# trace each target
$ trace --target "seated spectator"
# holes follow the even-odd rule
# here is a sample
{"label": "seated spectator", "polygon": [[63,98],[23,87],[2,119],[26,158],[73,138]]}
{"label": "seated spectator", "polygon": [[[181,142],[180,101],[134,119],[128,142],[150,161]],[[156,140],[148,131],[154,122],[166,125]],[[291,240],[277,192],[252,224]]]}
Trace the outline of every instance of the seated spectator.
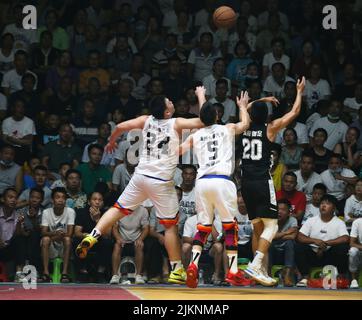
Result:
{"label": "seated spectator", "polygon": [[309,133],[309,137],[313,137],[315,130],[319,128],[324,128],[327,132],[327,139],[324,145],[326,148],[332,151],[336,145],[338,143],[342,142],[344,138],[348,128],[346,124],[340,120],[341,110],[342,112],[342,107],[341,103],[337,100],[332,100],[330,103],[327,116],[319,119],[320,120],[315,121]]}
{"label": "seated spectator", "polygon": [[[262,85],[261,80],[259,80],[257,75],[258,73],[258,69],[256,64],[254,63],[250,63],[247,68],[247,72],[254,69],[255,69],[256,76],[249,77],[249,74],[247,74],[246,84],[247,86],[247,90],[249,94],[249,97],[251,101],[255,101],[262,98],[266,96],[266,95],[262,90]],[[271,103],[267,102],[266,103],[266,104],[268,108],[268,116],[271,117],[273,113],[273,107]]]}
{"label": "seated spectator", "polygon": [[184,9],[185,10],[181,10],[176,13],[177,17],[177,26],[171,27],[169,31],[169,33],[174,34],[177,36],[177,47],[179,51],[186,55],[190,52],[190,51],[194,46],[192,42],[193,34],[193,33],[190,27],[192,18],[192,16]]}
{"label": "seated spectator", "polygon": [[74,169],[70,169],[66,172],[65,179],[65,188],[67,193],[66,206],[67,207],[74,209],[81,209],[87,206],[87,196],[81,189],[81,173],[78,171]]}
{"label": "seated spectator", "polygon": [[112,82],[114,81],[118,81],[123,73],[129,72],[131,67],[132,57],[132,51],[128,43],[128,36],[125,34],[121,34],[117,36],[115,45],[112,52],[108,54],[107,59],[107,64],[111,77]]}
{"label": "seated spectator", "polygon": [[87,194],[93,192],[95,187],[98,182],[105,182],[111,190],[111,182],[112,178],[111,171],[101,163],[102,156],[104,152],[104,147],[100,145],[96,144],[91,144],[88,149],[89,162],[80,164],[77,169],[81,174],[83,180],[82,187],[83,191]]}
{"label": "seated spectator", "polygon": [[291,205],[289,201],[285,199],[280,199],[278,202],[278,232],[276,233],[269,249],[269,265],[272,266],[278,264],[284,265],[283,274],[283,285],[286,287],[292,287],[294,282],[295,254],[295,244],[294,240],[296,239],[298,232],[298,221],[292,216],[290,216],[291,209]]}
{"label": "seated spectator", "polygon": [[309,40],[305,40],[302,45],[302,52],[300,55],[294,62],[293,68],[291,73],[294,78],[300,78],[304,76],[308,79],[311,77],[311,67],[315,64],[319,64],[320,66],[320,59],[316,54],[316,49],[313,41]]}
{"label": "seated spectator", "polygon": [[158,77],[155,77],[151,79],[148,85],[148,89],[147,98],[144,102],[144,106],[148,109],[151,101],[154,97],[159,96],[164,94],[164,85],[162,79]]}
{"label": "seated spectator", "polygon": [[354,160],[356,155],[357,149],[357,142],[359,138],[360,134],[359,128],[351,127],[347,130],[345,137],[345,141],[337,144],[334,149],[334,153],[340,154],[342,158],[343,164],[349,168],[354,168]]}
{"label": "seated spectator", "polygon": [[[308,132],[306,127],[307,126],[302,123],[298,122],[294,119],[288,126],[287,128],[291,128],[294,129],[298,138],[297,141],[297,145],[303,148],[307,147],[309,143]],[[276,138],[275,143],[285,146],[285,141],[283,140],[283,136],[286,129],[286,127],[278,132]],[[294,83],[293,84],[295,87]]]}
{"label": "seated spectator", "polygon": [[261,30],[265,28],[267,28],[267,24],[268,20],[271,15],[278,15],[280,19],[281,23],[281,30],[288,32],[289,28],[289,25],[288,16],[278,10],[279,8],[279,1],[277,0],[268,0],[266,6],[266,10],[264,11],[258,15],[258,28]]}
{"label": "seated spectator", "polygon": [[241,2],[240,9],[240,17],[246,20],[248,25],[248,31],[249,31],[254,34],[258,31],[258,21],[256,17],[257,16],[254,16],[252,12],[252,8],[250,3],[248,0],[244,0]]}
{"label": "seated spectator", "polygon": [[318,62],[311,65],[310,78],[307,79],[306,84],[305,90],[303,96],[303,97],[307,104],[309,111],[313,108],[318,101],[323,100],[329,100],[331,93],[331,89],[329,84],[327,80],[321,78],[321,66]]}
{"label": "seated spectator", "polygon": [[14,162],[15,156],[15,150],[13,146],[9,145],[3,145],[0,150],[0,196],[4,191],[5,189],[11,187],[15,186],[16,192],[20,192],[23,186],[23,178],[22,171],[20,166]]}
{"label": "seated spectator", "polygon": [[166,43],[165,47],[154,55],[152,59],[152,73],[151,73],[153,77],[158,77],[166,75],[168,60],[173,56],[177,56],[180,60],[182,65],[185,65],[186,61],[186,57],[177,49],[177,35],[168,33],[166,37]]}
{"label": "seated spectator", "polygon": [[264,85],[263,90],[266,94],[274,96],[279,99],[283,98],[284,96],[284,87],[287,82],[292,81],[290,82],[294,82],[296,81],[292,78],[286,75],[286,69],[283,63],[277,62],[272,65],[271,70],[272,71],[271,75],[266,78]]}
{"label": "seated spectator", "polygon": [[164,86],[164,91],[167,96],[170,100],[175,101],[181,99],[188,84],[188,82],[181,69],[181,60],[176,56],[171,56],[168,61],[168,66],[166,75],[162,78]]}
{"label": "seated spectator", "polygon": [[16,151],[15,154],[15,162],[21,165],[24,163],[31,151],[33,140],[33,138],[36,134],[34,121],[29,118],[25,116],[25,102],[20,99],[16,99],[11,107],[11,116],[5,119],[2,123],[2,128],[1,133],[2,139],[4,143],[12,145]]}
{"label": "seated spectator", "polygon": [[350,236],[350,249],[348,254],[349,256],[349,270],[351,274],[352,278],[351,285],[350,283],[350,288],[353,289],[359,288],[358,279],[357,281],[358,276],[358,272],[362,267],[362,253],[362,217],[353,221],[352,228]]}
{"label": "seated spectator", "polygon": [[119,192],[119,194],[123,193],[124,190],[128,184],[132,177],[136,167],[138,163],[137,164],[133,164],[129,161],[128,160],[128,149],[127,150],[124,158],[124,162],[117,165],[114,171],[112,176],[112,180],[113,190],[115,190]]}
{"label": "seated spectator", "polygon": [[38,30],[38,39],[41,38],[42,33],[46,30],[47,30],[52,33],[53,46],[55,49],[62,50],[66,50],[70,47],[70,42],[68,34],[63,28],[58,25],[58,18],[57,11],[52,9],[51,9],[46,12],[45,19],[45,24],[44,26],[40,26]]}
{"label": "seated spectator", "polygon": [[[104,234],[90,251],[90,253],[94,253],[95,257],[90,256],[88,255],[86,259],[80,259],[76,256],[75,260],[77,272],[79,276],[79,280],[83,282],[89,281],[90,265],[93,260],[97,271],[96,276],[96,281],[99,283],[105,283],[105,272],[111,261],[113,243],[109,237],[110,235]],[[82,239],[90,233],[96,225],[104,212],[104,203],[102,194],[98,192],[92,192],[89,197],[88,202],[86,207],[77,210],[76,213],[73,244],[73,252]]]}
{"label": "seated spectator", "polygon": [[282,185],[282,189],[276,193],[276,197],[277,201],[281,199],[285,199],[289,201],[291,205],[291,215],[297,219],[299,224],[300,224],[305,212],[306,206],[306,197],[304,193],[296,190],[297,182],[297,178],[295,173],[289,171],[283,176]]}
{"label": "seated spectator", "polygon": [[[124,20],[120,19],[115,24],[115,35],[112,39],[107,42],[106,49],[106,53],[111,53],[113,50],[117,40],[117,35],[120,34],[124,34],[128,35],[132,33],[134,32],[130,29],[130,28],[129,24]],[[133,55],[138,53],[138,50],[132,37],[128,36],[128,44],[131,50]]]}
{"label": "seated spectator", "polygon": [[188,73],[188,77],[197,81],[202,81],[204,78],[212,73],[212,68],[214,61],[222,56],[220,50],[215,48],[213,44],[214,40],[212,33],[207,32],[200,35],[199,46],[194,49],[192,49],[188,58],[188,64],[187,69]]}
{"label": "seated spectator", "polygon": [[108,123],[111,127],[111,133],[113,133],[116,128],[117,125],[123,121],[124,121],[124,116],[121,110],[119,109],[114,109],[113,112],[112,112],[108,114],[108,118],[111,119]]}
{"label": "seated spectator", "polygon": [[315,108],[315,112],[313,113],[307,118],[305,123],[309,133],[314,124],[317,120],[328,115],[329,103],[329,101],[327,100],[319,100],[316,105]]}
{"label": "seated spectator", "polygon": [[198,116],[200,112],[198,100],[195,94],[195,89],[196,89],[193,85],[192,87],[188,87],[185,91],[185,97],[188,102],[188,103],[190,106],[190,110],[189,112]]}
{"label": "seated spectator", "polygon": [[83,9],[79,9],[77,10],[76,10],[72,24],[67,27],[66,30],[69,36],[70,42],[70,47],[72,48],[77,44],[86,42],[85,41],[85,34],[87,23],[87,14],[85,10]]}
{"label": "seated spectator", "polygon": [[284,132],[283,133],[283,139],[285,143],[285,145],[282,149],[280,160],[284,165],[288,167],[289,170],[293,170],[294,171],[298,169],[299,164],[304,149],[297,145],[298,137],[296,131],[292,128],[286,128]]}
{"label": "seated spectator", "polygon": [[0,93],[0,121],[3,121],[5,118],[7,114],[7,109],[8,105],[7,98],[3,93]]}
{"label": "seated spectator", "polygon": [[66,162],[61,164],[60,164],[58,173],[59,173],[60,178],[54,181],[50,187],[51,191],[52,190],[57,187],[60,188],[66,188],[66,175],[67,171],[71,169],[71,164]]}
{"label": "seated spectator", "polygon": [[278,62],[283,64],[285,68],[285,73],[288,74],[290,69],[290,58],[286,55],[284,54],[285,50],[285,41],[281,38],[274,38],[271,43],[272,48],[271,52],[265,54],[263,58],[263,74],[262,78],[265,79],[270,75],[271,71],[273,65]]}
{"label": "seated spectator", "polygon": [[57,171],[60,164],[64,162],[68,162],[72,164],[72,168],[78,165],[81,158],[81,150],[79,146],[74,143],[73,130],[70,124],[64,124],[60,126],[59,133],[59,140],[48,142],[44,147],[43,151],[41,152],[42,162],[44,164],[48,167],[50,171]]}
{"label": "seated spectator", "polygon": [[22,172],[23,181],[23,185],[22,189],[26,189],[35,187],[36,184],[34,179],[35,175],[35,168],[40,165],[41,165],[41,161],[39,157],[35,154],[31,154],[28,159],[21,168]]}
{"label": "seated spectator", "polygon": [[27,73],[32,74],[36,80],[34,87],[36,90],[37,86],[37,78],[36,74],[29,70],[27,60],[29,55],[25,51],[17,50],[14,56],[14,69],[10,70],[3,75],[1,86],[3,89],[3,93],[8,97],[13,93],[22,89],[23,89],[22,84],[22,77]]}
{"label": "seated spectator", "polygon": [[[89,162],[88,149],[91,144],[98,144],[104,147],[105,147],[111,134],[111,128],[109,124],[107,123],[102,123],[98,128],[98,136],[96,140],[86,145],[84,149],[82,158],[82,162],[85,163]],[[113,169],[115,164],[114,155],[114,151],[113,153],[109,153],[105,151],[104,151],[101,162],[101,164],[112,169],[112,167]]]}
{"label": "seated spectator", "polygon": [[122,254],[125,255],[130,255],[135,257],[136,271],[137,273],[135,277],[135,284],[145,284],[143,277],[144,246],[144,241],[149,232],[149,218],[147,210],[142,205],[134,210],[132,214],[127,216],[114,225],[112,231],[113,236],[115,239],[115,243],[113,248],[112,261],[112,278],[109,284],[118,284],[120,280],[119,271]]}
{"label": "seated spectator", "polygon": [[359,111],[362,106],[362,82],[358,82],[356,85],[354,93],[355,94],[351,97],[347,97],[344,101],[343,103],[344,107],[344,112],[347,112],[352,115],[354,121],[355,120],[356,121],[358,119]]}
{"label": "seated spectator", "polygon": [[282,184],[282,179],[284,175],[287,171],[287,167],[281,162],[280,163],[280,158],[282,150],[280,145],[275,143],[273,143],[271,147],[272,163],[273,164],[271,168],[270,173],[272,177],[275,189],[276,193],[277,192],[282,189],[281,188]]}
{"label": "seated spectator", "polygon": [[342,161],[341,156],[337,154],[333,154],[329,161],[328,169],[324,171],[321,175],[322,182],[327,188],[327,193],[334,196],[338,200],[337,207],[339,215],[343,215],[344,208],[347,194],[346,193],[346,187],[349,185],[355,185],[358,179],[354,172],[349,169],[342,166]]}
{"label": "seated spectator", "polygon": [[227,80],[223,79],[219,79],[216,83],[216,94],[215,98],[209,99],[210,103],[219,103],[223,105],[224,107],[224,113],[222,119],[221,119],[223,123],[231,123],[236,121],[236,107],[235,102],[227,97],[227,93],[229,89]]}
{"label": "seated spectator", "polygon": [[298,282],[297,286],[306,287],[309,272],[311,267],[323,267],[326,265],[332,265],[337,267],[339,274],[344,274],[348,268],[348,261],[347,254],[349,247],[349,235],[345,223],[333,214],[337,208],[337,199],[331,195],[326,195],[321,199],[320,210],[320,214],[307,220],[300,230],[297,238],[296,253],[296,262],[299,270],[302,275],[302,279]]}
{"label": "seated spectator", "polygon": [[[34,175],[35,187],[42,189],[44,192],[44,196],[43,200],[42,205],[45,208],[49,208],[51,205],[51,199],[52,201],[51,195],[52,191],[50,189],[46,184],[46,180],[48,175],[48,170],[45,166],[41,165],[38,165],[34,170]],[[18,199],[17,208],[22,208],[29,205],[29,198],[30,192],[32,188],[28,188],[23,191],[20,195]]]}
{"label": "seated spectator", "polygon": [[[26,260],[28,260],[30,265],[35,266],[37,270],[41,270],[41,256],[40,252],[41,230],[40,226],[42,218],[43,208],[41,204],[44,198],[44,191],[40,188],[35,187],[30,190],[29,199],[29,205],[19,210],[19,215],[24,216],[24,221],[20,225],[20,231],[16,238],[17,247],[17,252],[19,255],[19,260],[20,270],[23,270]],[[18,280],[25,276],[18,272]]]}
{"label": "seated spectator", "polygon": [[[204,245],[201,257],[207,255],[213,258],[213,266],[214,268],[212,277],[211,282],[216,285],[220,285],[222,281],[221,273],[223,266],[224,247],[222,243],[217,239],[222,232],[222,225],[220,220],[217,215],[213,224],[213,229],[207,240],[207,243]],[[182,240],[182,260],[185,267],[189,265],[192,254],[192,250],[193,242],[195,235],[197,231],[197,214],[188,218],[185,223]],[[201,260],[202,263],[202,257]]]}
{"label": "seated spectator", "polygon": [[312,199],[313,188],[317,184],[322,182],[320,175],[314,171],[315,163],[313,155],[309,153],[305,152],[302,156],[300,163],[299,169],[295,173],[297,177],[297,190],[303,192],[306,196],[308,204]]}
{"label": "seated spectator", "polygon": [[355,220],[362,217],[362,181],[360,178],[355,185],[354,190],[354,194],[351,195],[346,201],[344,209],[344,220],[346,223],[347,227],[350,227]]}
{"label": "seated spectator", "polygon": [[14,68],[14,56],[15,52],[14,47],[14,40],[15,42],[14,36],[10,33],[3,33],[1,37],[0,58],[0,74],[4,74],[8,71]]}
{"label": "seated spectator", "polygon": [[327,193],[327,189],[325,185],[321,183],[318,183],[314,185],[312,195],[311,202],[307,204],[305,213],[303,217],[303,219],[301,223],[303,225],[308,219],[316,216],[319,215],[319,208],[321,201],[321,200],[326,193]]}
{"label": "seated spectator", "polygon": [[87,92],[87,85],[90,78],[95,78],[99,79],[101,87],[101,92],[107,92],[109,88],[110,84],[110,76],[108,71],[100,67],[100,52],[97,50],[93,50],[88,53],[88,68],[81,72],[79,76],[79,91],[82,95]]}
{"label": "seated spectator", "polygon": [[52,282],[49,273],[49,259],[53,259],[59,257],[63,259],[63,267],[60,282],[63,283],[68,283],[73,281],[68,274],[69,261],[71,252],[71,240],[73,235],[74,229],[75,214],[74,210],[65,206],[67,195],[64,188],[55,188],[52,192],[53,207],[44,210],[42,218],[41,227],[42,238],[41,241],[41,246],[43,266],[43,274],[41,278],[42,282]]}
{"label": "seated spectator", "polygon": [[223,55],[226,55],[227,51],[227,47],[228,33],[226,29],[224,28],[218,28],[215,24],[212,15],[209,15],[206,23],[199,28],[195,40],[195,42],[201,41],[202,34],[209,33],[212,35],[213,39],[213,44],[216,49],[220,49]]}
{"label": "seated spectator", "polygon": [[175,104],[175,112],[173,115],[174,118],[180,117],[188,119],[197,117],[198,116],[189,112],[191,107],[187,100],[188,99],[182,98],[178,100],[177,100]]}
{"label": "seated spectator", "polygon": [[86,99],[83,103],[80,112],[79,116],[76,117],[72,123],[73,129],[76,136],[76,140],[79,146],[82,148],[96,139],[98,134],[98,128],[100,124],[101,119],[98,118],[96,114],[95,104],[92,100]]}
{"label": "seated spectator", "polygon": [[343,82],[339,84],[336,85],[335,90],[335,95],[338,100],[343,101],[347,98],[353,97],[355,92],[355,90],[357,83],[356,66],[352,63],[349,62],[344,65],[343,70]]}
{"label": "seated spectator", "polygon": [[315,172],[319,174],[328,169],[328,165],[330,157],[332,156],[333,152],[324,147],[324,145],[327,139],[328,135],[328,134],[326,130],[322,128],[317,128],[314,132],[312,140],[312,147],[306,151],[311,154],[312,154],[315,160]]}
{"label": "seated spectator", "polygon": [[225,75],[225,71],[226,67],[225,62],[223,58],[219,58],[214,61],[213,65],[212,74],[209,75],[202,80],[204,86],[206,90],[206,99],[215,98],[216,94],[216,85],[217,81],[221,79],[225,79],[227,82],[228,91],[227,92],[227,96],[230,97],[231,95],[231,83],[230,79],[226,78]]}

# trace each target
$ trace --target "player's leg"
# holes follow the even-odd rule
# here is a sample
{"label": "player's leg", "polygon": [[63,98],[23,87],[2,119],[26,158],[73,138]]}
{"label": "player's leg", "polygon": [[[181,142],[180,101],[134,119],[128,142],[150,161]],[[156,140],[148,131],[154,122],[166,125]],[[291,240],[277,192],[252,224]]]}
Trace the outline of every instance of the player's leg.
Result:
{"label": "player's leg", "polygon": [[[253,256],[255,256],[256,252],[258,249],[260,237],[264,229],[264,225],[260,218],[259,218],[252,220],[253,229],[252,238],[252,248]],[[268,255],[264,255],[264,258],[262,264],[261,271],[266,275],[268,275]]]}
{"label": "player's leg", "polygon": [[107,210],[98,222],[96,226],[88,236],[84,238],[81,242],[77,247],[76,251],[76,255],[80,258],[85,258],[88,252],[97,242],[99,237],[103,234],[110,230],[115,223],[119,220],[128,215],[132,213],[132,210],[139,206],[141,203],[147,199],[147,197],[143,190],[144,176],[136,174],[135,173],[126,188],[117,201],[113,207]]}

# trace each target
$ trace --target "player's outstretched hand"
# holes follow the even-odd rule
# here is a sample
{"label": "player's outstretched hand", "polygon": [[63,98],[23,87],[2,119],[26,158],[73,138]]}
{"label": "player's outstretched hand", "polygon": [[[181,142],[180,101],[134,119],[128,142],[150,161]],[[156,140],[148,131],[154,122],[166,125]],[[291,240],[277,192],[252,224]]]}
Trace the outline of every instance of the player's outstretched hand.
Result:
{"label": "player's outstretched hand", "polygon": [[196,97],[197,95],[199,98],[200,94],[201,96],[205,96],[206,94],[206,88],[203,86],[197,86],[195,90]]}
{"label": "player's outstretched hand", "polygon": [[249,96],[247,91],[241,91],[240,95],[240,99],[239,97],[236,97],[236,101],[239,108],[245,107],[246,108],[248,104],[249,100]]}
{"label": "player's outstretched hand", "polygon": [[305,85],[305,77],[301,77],[303,78],[300,80],[298,79],[296,87],[297,87],[297,91],[300,93],[302,93],[304,91]]}
{"label": "player's outstretched hand", "polygon": [[268,96],[270,97],[264,97],[259,100],[262,100],[264,102],[268,102],[272,104],[274,106],[278,106],[280,103],[278,99],[277,98],[273,96]]}
{"label": "player's outstretched hand", "polygon": [[110,141],[105,147],[106,154],[107,153],[109,153],[110,154],[114,152],[117,147],[117,143],[115,142]]}

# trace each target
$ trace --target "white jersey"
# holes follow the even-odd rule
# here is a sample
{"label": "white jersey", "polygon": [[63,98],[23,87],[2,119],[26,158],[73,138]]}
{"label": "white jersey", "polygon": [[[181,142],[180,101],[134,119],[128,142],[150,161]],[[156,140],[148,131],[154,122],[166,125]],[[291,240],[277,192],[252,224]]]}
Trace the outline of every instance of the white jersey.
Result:
{"label": "white jersey", "polygon": [[193,136],[193,149],[199,164],[197,179],[205,175],[223,175],[230,176],[234,170],[234,136],[228,128],[222,125],[217,124],[198,130]]}
{"label": "white jersey", "polygon": [[149,116],[145,123],[142,133],[143,142],[141,151],[139,164],[135,171],[136,173],[163,180],[171,180],[173,179],[178,161],[177,149],[179,146],[179,136],[174,127],[176,118],[159,120],[155,119],[153,116]]}

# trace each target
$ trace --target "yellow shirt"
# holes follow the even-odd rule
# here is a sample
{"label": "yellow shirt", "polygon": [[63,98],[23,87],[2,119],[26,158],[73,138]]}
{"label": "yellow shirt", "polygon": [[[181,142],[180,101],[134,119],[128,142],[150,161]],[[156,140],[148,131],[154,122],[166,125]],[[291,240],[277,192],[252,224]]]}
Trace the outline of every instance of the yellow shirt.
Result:
{"label": "yellow shirt", "polygon": [[274,171],[274,173],[272,173],[273,182],[275,187],[276,192],[280,190],[281,190],[282,180],[282,175],[285,167],[284,164],[280,163],[279,163]]}

